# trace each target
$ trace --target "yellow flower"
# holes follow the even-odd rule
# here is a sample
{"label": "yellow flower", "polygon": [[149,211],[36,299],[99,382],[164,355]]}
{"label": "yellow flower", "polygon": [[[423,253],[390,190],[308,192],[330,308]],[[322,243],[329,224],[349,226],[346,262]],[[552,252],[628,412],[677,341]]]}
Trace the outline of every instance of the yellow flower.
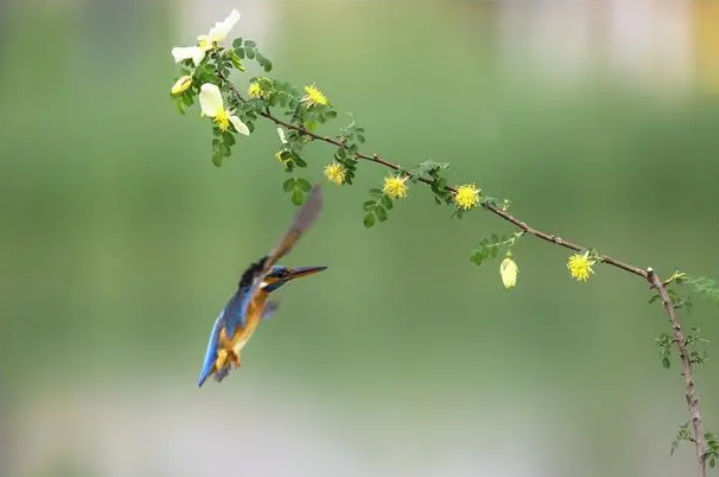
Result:
{"label": "yellow flower", "polygon": [[406,183],[409,177],[407,176],[402,177],[396,176],[390,176],[384,178],[383,193],[392,199],[401,199],[407,197],[407,188],[408,188]]}
{"label": "yellow flower", "polygon": [[329,102],[327,98],[317,87],[313,85],[309,85],[304,88],[306,93],[302,100],[310,105],[308,106],[321,105],[325,106],[329,104]]}
{"label": "yellow flower", "polygon": [[569,269],[570,275],[578,281],[587,281],[590,275],[594,273],[592,267],[596,262],[588,258],[590,252],[586,251],[583,255],[577,254],[572,255],[568,260],[567,267]]}
{"label": "yellow flower", "polygon": [[201,116],[208,116],[212,118],[222,132],[229,130],[230,123],[238,133],[245,135],[250,135],[249,129],[237,116],[233,115],[234,110],[225,109],[223,99],[218,86],[210,83],[206,83],[201,86],[199,95],[199,99],[201,110]]}
{"label": "yellow flower", "polygon": [[267,90],[267,86],[272,87],[272,80],[269,78],[262,77],[250,83],[248,90],[248,95],[252,98],[267,98],[269,95],[269,91],[264,91],[260,85],[261,81]]}
{"label": "yellow flower", "polygon": [[275,158],[281,162],[286,165],[289,161],[291,159],[291,155],[287,149],[283,149],[275,153]]}
{"label": "yellow flower", "polygon": [[184,76],[179,78],[173,86],[171,90],[171,95],[177,95],[182,93],[189,89],[192,83],[192,76]]}
{"label": "yellow flower", "polygon": [[480,189],[477,189],[474,184],[465,184],[457,187],[456,191],[453,197],[453,200],[457,207],[464,210],[468,210],[479,205],[479,197]]}
{"label": "yellow flower", "polygon": [[249,86],[248,91],[248,95],[252,98],[260,98],[262,95],[262,91],[258,83],[256,82],[252,82]]}
{"label": "yellow flower", "polygon": [[193,46],[185,47],[176,47],[172,49],[172,54],[176,63],[178,63],[187,59],[192,59],[195,66],[198,66],[204,58],[207,52],[213,48],[215,44],[225,39],[229,32],[240,19],[240,13],[234,8],[228,17],[221,22],[217,22],[210,30],[208,34],[199,36],[197,44]]}
{"label": "yellow flower", "polygon": [[340,185],[343,184],[346,176],[346,170],[343,165],[336,162],[334,162],[325,166],[324,173],[325,177],[330,181]]}
{"label": "yellow flower", "polygon": [[504,286],[508,289],[513,287],[516,285],[518,272],[518,267],[516,263],[511,259],[511,254],[508,253],[500,265],[500,273]]}

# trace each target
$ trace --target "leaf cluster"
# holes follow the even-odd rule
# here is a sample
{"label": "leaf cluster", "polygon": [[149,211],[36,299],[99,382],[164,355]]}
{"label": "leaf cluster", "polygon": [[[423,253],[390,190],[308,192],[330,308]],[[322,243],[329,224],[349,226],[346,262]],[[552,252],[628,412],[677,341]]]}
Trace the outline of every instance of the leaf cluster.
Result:
{"label": "leaf cluster", "polygon": [[384,194],[382,190],[378,188],[372,188],[369,192],[372,199],[368,200],[363,203],[363,209],[365,213],[363,223],[366,228],[370,228],[375,225],[376,221],[385,222],[388,218],[388,212],[386,211],[393,209],[393,202],[391,198]]}
{"label": "leaf cluster", "polygon": [[477,265],[480,266],[487,260],[491,258],[496,258],[501,248],[507,248],[509,251],[513,245],[522,237],[523,232],[518,232],[511,235],[499,235],[495,233],[490,236],[492,237],[482,239],[470,256],[470,260]]}
{"label": "leaf cluster", "polygon": [[299,206],[304,203],[311,188],[310,182],[303,178],[291,177],[284,181],[283,186],[284,192],[290,195],[291,201],[294,205]]}

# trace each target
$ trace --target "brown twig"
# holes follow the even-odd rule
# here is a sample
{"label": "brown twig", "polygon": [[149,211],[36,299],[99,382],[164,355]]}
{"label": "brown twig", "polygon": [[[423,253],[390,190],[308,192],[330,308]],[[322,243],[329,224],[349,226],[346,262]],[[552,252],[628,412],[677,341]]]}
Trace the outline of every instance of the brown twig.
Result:
{"label": "brown twig", "polygon": [[[486,203],[481,205],[491,212],[516,226],[523,231],[545,241],[579,252],[585,250],[585,248],[572,242],[555,235],[546,233],[532,227],[506,211]],[[287,129],[296,131],[315,140],[327,143],[337,147],[344,147],[340,141],[313,133],[300,126],[288,123],[266,112],[261,112],[260,115]],[[596,257],[602,262],[624,270],[641,277],[646,278],[647,274],[645,270],[631,265],[606,255]],[[366,161],[373,162],[396,171],[404,169],[399,165],[384,159],[377,154],[368,155],[357,151],[355,157]],[[429,185],[433,182],[423,177],[417,177],[418,181]],[[456,188],[452,186],[447,186],[447,191],[456,192]],[[405,171],[412,178],[412,173]]]}
{"label": "brown twig", "polygon": [[[603,254],[596,257],[602,262],[640,277],[648,281],[660,294],[665,310],[668,314],[674,337],[673,341],[678,350],[682,364],[682,372],[686,385],[686,399],[693,427],[694,436],[691,441],[694,445],[697,455],[700,477],[706,477],[706,465],[705,460],[706,444],[698,398],[695,391],[695,385],[692,373],[692,365],[687,349],[687,341],[683,334],[673,302],[666,288],[666,284],[660,280],[652,268],[643,269]],[[579,252],[587,250],[587,248],[552,234],[547,233],[530,226],[506,211],[484,202],[483,207],[523,231],[546,242]],[[339,148],[346,146],[342,142],[327,136],[318,135],[301,126],[286,122],[274,116],[268,109],[257,114],[286,129],[296,131],[313,140],[323,142]],[[398,164],[389,161],[376,154],[369,155],[357,151],[355,158],[378,164],[396,171],[400,171],[430,186],[433,182],[425,177],[417,176],[407,171]],[[245,100],[233,84],[227,78],[221,77],[240,101],[245,102]],[[456,192],[456,187],[447,185],[446,189],[451,192]]]}
{"label": "brown twig", "polygon": [[705,460],[706,444],[699,404],[699,399],[695,390],[695,384],[692,371],[692,364],[687,347],[687,341],[685,337],[673,302],[664,283],[659,278],[652,268],[647,268],[647,280],[654,289],[659,293],[664,308],[668,315],[673,334],[673,341],[679,352],[680,360],[682,364],[682,376],[684,377],[686,390],[685,396],[691,420],[694,435],[691,441],[695,446],[699,469],[699,473],[702,477],[706,477],[706,465]]}

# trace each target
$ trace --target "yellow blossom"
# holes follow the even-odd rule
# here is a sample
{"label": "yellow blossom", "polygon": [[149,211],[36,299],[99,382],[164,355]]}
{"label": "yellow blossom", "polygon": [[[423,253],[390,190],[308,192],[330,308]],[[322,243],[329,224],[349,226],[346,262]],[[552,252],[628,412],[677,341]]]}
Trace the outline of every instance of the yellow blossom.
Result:
{"label": "yellow blossom", "polygon": [[187,47],[176,47],[172,49],[172,54],[176,64],[187,59],[192,59],[195,66],[198,66],[204,58],[207,52],[212,49],[214,45],[225,39],[229,32],[240,19],[240,13],[234,8],[228,17],[221,22],[217,22],[210,30],[208,34],[199,36],[196,45]]}
{"label": "yellow blossom", "polygon": [[383,193],[392,199],[404,199],[407,195],[407,188],[408,188],[406,183],[409,178],[408,176],[401,177],[399,176],[390,176],[384,178]]}
{"label": "yellow blossom", "polygon": [[508,289],[513,287],[516,285],[518,272],[518,266],[512,259],[509,252],[500,265],[500,273],[504,286]]}
{"label": "yellow blossom", "polygon": [[309,104],[309,106],[319,105],[328,106],[329,102],[326,96],[314,85],[309,85],[304,88],[306,94],[301,100]]}
{"label": "yellow blossom", "polygon": [[592,266],[597,262],[589,259],[589,253],[587,250],[583,255],[577,254],[572,255],[568,260],[567,267],[569,269],[570,275],[578,281],[587,281],[590,275],[594,273]]}
{"label": "yellow blossom", "polygon": [[325,177],[330,181],[340,185],[344,183],[346,176],[346,170],[342,164],[334,162],[325,166],[324,173]]}
{"label": "yellow blossom", "polygon": [[171,89],[171,95],[177,95],[182,93],[189,89],[192,83],[192,76],[183,76],[178,79]]}
{"label": "yellow blossom", "polygon": [[291,159],[291,155],[287,149],[283,149],[275,153],[275,158],[279,161],[286,165],[289,161]]}
{"label": "yellow blossom", "polygon": [[257,82],[252,82],[249,86],[248,91],[248,95],[252,98],[260,98],[262,94],[262,90]]}
{"label": "yellow blossom", "polygon": [[479,205],[479,196],[480,190],[473,184],[465,184],[457,187],[453,196],[453,200],[457,207],[464,210],[468,210]]}
{"label": "yellow blossom", "polygon": [[245,135],[250,135],[249,128],[235,115],[233,110],[225,109],[222,96],[218,86],[210,83],[205,83],[200,87],[199,99],[201,110],[201,116],[210,116],[222,132],[229,130],[230,123],[238,133]]}
{"label": "yellow blossom", "polygon": [[252,98],[268,98],[270,91],[263,90],[263,89],[260,85],[261,82],[265,87],[266,90],[268,86],[272,87],[273,84],[271,78],[262,77],[250,83],[248,90],[248,95]]}

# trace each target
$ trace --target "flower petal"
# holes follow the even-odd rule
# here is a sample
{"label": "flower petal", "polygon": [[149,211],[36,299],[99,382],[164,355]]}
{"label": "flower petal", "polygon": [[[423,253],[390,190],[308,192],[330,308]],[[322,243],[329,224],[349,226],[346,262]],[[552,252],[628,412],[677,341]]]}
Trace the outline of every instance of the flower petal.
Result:
{"label": "flower petal", "polygon": [[277,127],[277,132],[281,142],[284,144],[288,143],[287,142],[284,131],[281,127]]}
{"label": "flower petal", "polygon": [[246,125],[236,116],[230,116],[229,120],[237,132],[246,136],[250,136],[250,131],[247,125]]}
{"label": "flower petal", "polygon": [[176,63],[178,63],[187,59],[192,59],[196,66],[201,62],[205,55],[205,51],[197,46],[192,46],[190,47],[176,47],[172,49],[172,54]]}
{"label": "flower petal", "polygon": [[201,110],[201,115],[205,116],[214,117],[225,109],[222,96],[218,86],[210,83],[206,83],[201,86],[201,89],[199,95],[199,99]]}
{"label": "flower petal", "polygon": [[223,40],[227,36],[229,32],[239,20],[240,16],[239,12],[235,9],[233,9],[229,16],[221,22],[217,22],[210,30],[208,35],[209,39],[213,42],[218,42]]}

